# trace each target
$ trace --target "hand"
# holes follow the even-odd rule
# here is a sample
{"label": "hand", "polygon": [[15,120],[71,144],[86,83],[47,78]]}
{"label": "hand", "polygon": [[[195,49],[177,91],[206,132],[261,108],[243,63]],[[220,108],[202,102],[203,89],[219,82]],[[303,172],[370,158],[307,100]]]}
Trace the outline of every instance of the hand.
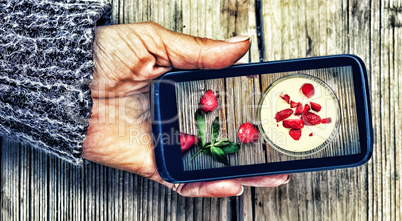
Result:
{"label": "hand", "polygon": [[[246,53],[250,45],[248,37],[241,36],[224,41],[218,41],[181,34],[170,31],[154,23],[140,23],[136,24],[121,25],[101,27],[96,30],[96,36],[94,44],[94,55],[95,67],[93,81],[90,86],[93,100],[93,107],[86,139],[84,142],[83,157],[91,161],[137,174],[158,182],[176,191],[183,196],[200,197],[218,197],[233,196],[241,194],[243,190],[242,185],[266,187],[272,187],[280,185],[289,179],[289,175],[280,175],[265,177],[248,178],[181,184],[174,185],[163,180],[157,172],[154,160],[148,95],[150,81],[173,68],[188,69],[219,69],[232,65]],[[134,135],[136,139],[132,139]]]}

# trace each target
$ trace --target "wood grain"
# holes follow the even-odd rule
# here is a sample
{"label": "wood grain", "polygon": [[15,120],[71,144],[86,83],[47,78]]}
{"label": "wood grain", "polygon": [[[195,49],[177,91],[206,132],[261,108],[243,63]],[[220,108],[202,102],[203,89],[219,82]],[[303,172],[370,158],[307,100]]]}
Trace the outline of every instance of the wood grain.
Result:
{"label": "wood grain", "polygon": [[[402,2],[398,0],[366,1],[348,0],[280,0],[227,0],[223,1],[203,0],[192,1],[188,0],[112,0],[114,24],[154,21],[171,30],[206,37],[221,39],[243,34],[251,36],[251,52],[240,61],[245,62],[256,62],[260,59],[257,41],[255,4],[262,4],[262,39],[265,44],[260,49],[267,60],[273,60],[345,53],[355,53],[365,61],[368,71],[371,94],[374,135],[374,151],[372,160],[365,166],[349,169],[299,174],[293,174],[289,184],[275,188],[245,188],[243,196],[219,199],[183,198],[165,187],[141,177],[114,169],[91,163],[86,164],[83,168],[78,168],[30,147],[13,142],[4,138],[1,140],[0,161],[1,175],[0,220],[288,220],[402,220],[400,172],[402,155],[402,117],[399,113],[402,105]],[[223,82],[205,82],[203,87],[211,87],[218,90],[226,89],[238,96],[246,89],[265,84],[259,79],[243,79]],[[227,116],[235,123],[223,125],[222,132],[228,132],[229,139],[236,139],[234,132],[241,122],[253,119],[252,113],[237,115],[223,108],[218,115]],[[237,100],[221,100],[233,105],[245,112],[243,104]],[[250,155],[244,154],[244,159],[250,159]],[[195,128],[188,127],[189,132]]]}

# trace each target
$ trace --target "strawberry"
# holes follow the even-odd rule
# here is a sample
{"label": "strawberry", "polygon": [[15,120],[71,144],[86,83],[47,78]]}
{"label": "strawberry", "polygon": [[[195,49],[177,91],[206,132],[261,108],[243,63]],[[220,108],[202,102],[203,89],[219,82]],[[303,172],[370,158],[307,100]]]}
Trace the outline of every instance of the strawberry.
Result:
{"label": "strawberry", "polygon": [[284,100],[289,104],[290,102],[290,96],[288,94],[284,94],[282,93],[281,92],[280,97]]}
{"label": "strawberry", "polygon": [[290,106],[292,108],[293,108],[297,107],[298,103],[293,101],[291,101]]}
{"label": "strawberry", "polygon": [[321,109],[321,105],[317,104],[319,103],[310,102],[311,108],[313,110],[317,112],[319,112]]}
{"label": "strawberry", "polygon": [[197,143],[198,143],[198,137],[194,135],[184,134],[186,133],[180,133],[180,137],[181,149],[182,154],[188,150]]}
{"label": "strawberry", "polygon": [[295,140],[299,140],[301,136],[301,130],[299,129],[292,129],[289,131],[289,135]]}
{"label": "strawberry", "polygon": [[306,83],[302,85],[300,89],[303,94],[308,98],[310,98],[315,94],[314,87],[313,85],[309,83]]}
{"label": "strawberry", "polygon": [[304,115],[310,110],[310,106],[307,104],[305,104],[303,111],[303,115]]}
{"label": "strawberry", "polygon": [[301,103],[299,102],[297,105],[295,112],[295,115],[301,115],[303,111],[303,107]]}
{"label": "strawberry", "polygon": [[199,104],[201,110],[205,112],[210,112],[215,110],[217,106],[217,100],[213,91],[211,90],[207,90],[201,98]]}
{"label": "strawberry", "polygon": [[284,109],[284,110],[277,112],[275,116],[276,121],[279,122],[287,118],[293,114],[293,110],[291,109]]}
{"label": "strawberry", "polygon": [[321,123],[326,124],[327,123],[331,123],[332,121],[333,120],[329,117],[330,118],[325,118],[321,120]]}
{"label": "strawberry", "polygon": [[320,116],[317,115],[311,112],[306,112],[308,113],[304,114],[303,119],[305,125],[310,126],[316,125],[321,123],[321,119]]}
{"label": "strawberry", "polygon": [[283,121],[283,126],[286,128],[296,129],[300,129],[304,127],[304,125],[303,120],[299,119],[287,119]]}
{"label": "strawberry", "polygon": [[245,144],[252,143],[258,140],[259,136],[259,133],[257,129],[250,123],[245,123],[241,125],[238,130],[238,136],[240,141]]}
{"label": "strawberry", "polygon": [[310,137],[313,136],[313,133],[310,133],[309,135]]}

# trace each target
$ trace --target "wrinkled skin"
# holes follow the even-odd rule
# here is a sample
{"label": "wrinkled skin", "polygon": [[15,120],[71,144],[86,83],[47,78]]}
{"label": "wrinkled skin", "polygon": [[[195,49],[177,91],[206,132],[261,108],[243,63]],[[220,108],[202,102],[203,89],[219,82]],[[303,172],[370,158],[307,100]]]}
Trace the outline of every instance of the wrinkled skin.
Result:
{"label": "wrinkled skin", "polygon": [[248,39],[232,40],[228,42],[190,36],[170,31],[154,23],[139,23],[137,24],[121,25],[101,27],[96,30],[96,38],[94,44],[94,58],[95,62],[94,79],[90,86],[93,100],[93,107],[83,151],[84,158],[97,163],[138,174],[162,184],[173,189],[183,196],[200,197],[217,197],[234,196],[242,193],[242,185],[262,187],[274,187],[282,184],[289,179],[289,175],[278,175],[274,176],[179,184],[174,185],[163,180],[158,173],[154,162],[148,94],[149,95],[149,81],[170,70],[174,67],[182,69],[219,69],[232,65],[246,53],[250,45]]}

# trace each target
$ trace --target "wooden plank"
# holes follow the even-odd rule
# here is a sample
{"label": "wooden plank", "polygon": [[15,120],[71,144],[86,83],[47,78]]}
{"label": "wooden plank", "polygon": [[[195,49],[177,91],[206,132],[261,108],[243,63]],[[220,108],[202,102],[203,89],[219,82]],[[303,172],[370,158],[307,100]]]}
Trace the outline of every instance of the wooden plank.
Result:
{"label": "wooden plank", "polygon": [[372,45],[371,50],[371,85],[372,107],[374,138],[374,150],[371,162],[369,162],[369,208],[372,208],[368,215],[369,220],[380,220],[382,216],[380,208],[382,203],[381,192],[381,170],[376,166],[377,162],[381,164],[381,151],[377,150],[381,148],[381,122],[377,119],[381,119],[380,106],[380,99],[377,98],[380,93],[381,82],[380,79],[381,75],[373,73],[380,73],[380,57],[378,56],[380,53],[380,31],[381,27],[380,16],[380,1],[373,1],[371,8],[372,19],[371,32]]}
{"label": "wooden plank", "polygon": [[402,9],[400,1],[381,1],[383,2],[373,4],[372,9],[375,13],[372,29],[372,39],[376,40],[372,48],[372,53],[373,67],[371,84],[376,93],[373,93],[373,105],[375,136],[375,151],[372,164],[372,177],[369,181],[370,190],[369,194],[373,195],[370,199],[370,205],[374,206],[369,215],[371,219],[398,220],[396,217],[400,217],[400,208],[395,206],[400,204],[400,191],[399,193],[400,182],[397,177],[400,172],[400,145],[397,135],[401,128],[401,117],[398,113],[397,107],[401,105],[399,97],[401,90],[398,85],[400,81],[400,71],[401,63],[396,61],[400,58],[400,51],[396,50],[400,45],[400,41],[401,37],[400,32]]}
{"label": "wooden plank", "polygon": [[392,220],[394,211],[391,211],[391,206],[390,204],[393,197],[391,194],[392,185],[391,181],[393,161],[393,157],[387,157],[392,155],[393,150],[391,142],[392,142],[393,131],[392,124],[391,107],[392,97],[390,93],[390,82],[394,64],[389,61],[393,59],[393,53],[392,28],[389,23],[390,15],[389,7],[390,9],[389,1],[383,1],[380,9],[381,17],[381,29],[380,52],[381,83],[381,87],[380,91],[381,95],[380,105],[381,109],[381,157],[382,159],[381,164],[377,164],[377,166],[381,166],[381,173],[382,181],[381,185],[382,211],[382,219],[387,220]]}
{"label": "wooden plank", "polygon": [[401,205],[402,199],[401,195],[402,183],[400,179],[402,168],[402,151],[400,147],[402,147],[402,140],[398,138],[402,137],[402,118],[398,111],[402,109],[402,52],[402,1],[397,2],[392,2],[391,8],[392,8],[393,27],[394,55],[393,61],[394,69],[392,75],[393,77],[391,81],[392,83],[392,88],[391,93],[393,96],[393,100],[395,103],[392,108],[392,115],[394,115],[393,128],[394,126],[394,136],[395,164],[394,173],[391,178],[393,183],[395,183],[395,201],[390,203],[395,203],[394,207],[395,215],[395,220],[402,220],[402,209]]}
{"label": "wooden plank", "polygon": [[[17,190],[21,193],[19,198],[21,207],[20,208],[20,216],[22,220],[29,220],[29,210],[33,208],[32,207],[29,203],[29,199],[31,191],[30,186],[29,188],[31,181],[32,183],[32,179],[30,175],[33,168],[30,164],[31,163],[30,154],[31,156],[32,147],[24,145],[20,145],[20,154],[21,158],[19,159],[21,163],[19,167],[20,173],[20,190]],[[8,146],[7,144],[7,148],[11,148],[9,147],[14,145],[12,145]],[[16,191],[15,189],[12,191]]]}
{"label": "wooden plank", "polygon": [[49,219],[56,220],[57,220],[57,214],[59,202],[59,194],[54,195],[54,193],[59,193],[58,188],[57,182],[55,182],[55,178],[58,178],[58,171],[59,173],[57,166],[57,159],[54,157],[50,157],[49,162],[49,193],[51,193],[51,195],[49,198],[49,202],[48,206],[49,210]]}

